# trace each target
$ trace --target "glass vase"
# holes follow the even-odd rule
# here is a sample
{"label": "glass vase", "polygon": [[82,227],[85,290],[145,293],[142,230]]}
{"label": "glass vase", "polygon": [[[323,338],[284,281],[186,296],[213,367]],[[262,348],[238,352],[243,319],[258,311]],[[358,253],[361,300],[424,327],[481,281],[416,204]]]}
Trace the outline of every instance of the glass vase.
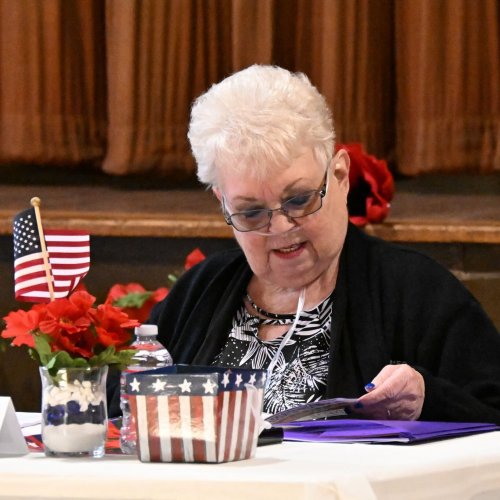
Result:
{"label": "glass vase", "polygon": [[67,457],[77,457],[86,456],[98,458],[104,456],[107,427],[106,381],[108,366],[87,368],[71,368],[59,369],[56,375],[51,376],[46,367],[40,367],[40,373],[42,384],[42,439],[46,456]]}

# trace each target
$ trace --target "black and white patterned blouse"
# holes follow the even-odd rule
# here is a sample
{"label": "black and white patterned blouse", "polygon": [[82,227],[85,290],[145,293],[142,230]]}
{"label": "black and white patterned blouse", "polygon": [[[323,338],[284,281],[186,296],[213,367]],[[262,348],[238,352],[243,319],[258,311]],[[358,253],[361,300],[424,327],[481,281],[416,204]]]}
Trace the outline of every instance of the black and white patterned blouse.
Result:
{"label": "black and white patterned blouse", "polygon": [[[264,413],[273,414],[309,402],[320,400],[325,392],[328,370],[331,321],[333,294],[313,309],[301,312],[295,331],[284,346],[275,365],[264,396]],[[252,315],[243,303],[233,319],[232,328],[226,344],[212,364],[221,366],[260,369],[267,369],[275,355],[285,334],[273,340],[263,341],[258,338],[258,326],[263,325],[277,325],[288,324],[291,328],[295,315],[277,315],[280,319],[265,319]]]}

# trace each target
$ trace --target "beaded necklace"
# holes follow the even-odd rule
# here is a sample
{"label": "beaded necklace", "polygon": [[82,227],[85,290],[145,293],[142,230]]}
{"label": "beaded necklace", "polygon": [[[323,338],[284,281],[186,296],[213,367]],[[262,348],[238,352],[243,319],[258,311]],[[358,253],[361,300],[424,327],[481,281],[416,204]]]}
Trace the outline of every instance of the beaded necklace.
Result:
{"label": "beaded necklace", "polygon": [[246,298],[253,309],[262,316],[269,319],[274,320],[279,320],[281,324],[292,324],[295,318],[295,313],[289,314],[282,314],[269,312],[255,304],[255,303],[247,291]]}

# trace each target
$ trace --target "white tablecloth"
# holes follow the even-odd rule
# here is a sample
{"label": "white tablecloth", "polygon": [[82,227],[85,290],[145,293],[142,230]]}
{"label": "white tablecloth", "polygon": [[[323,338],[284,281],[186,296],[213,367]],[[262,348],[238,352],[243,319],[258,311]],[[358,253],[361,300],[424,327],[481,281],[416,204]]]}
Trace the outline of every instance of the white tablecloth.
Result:
{"label": "white tablecloth", "polygon": [[32,453],[23,457],[0,457],[0,499],[45,499],[49,498],[76,499],[217,499],[253,500],[302,499],[316,500],[329,499],[369,500],[374,499],[453,499],[500,500],[500,431],[418,445],[295,443],[288,442],[258,448],[254,459],[223,464],[163,464],[143,463],[131,456],[106,456],[101,459],[72,459],[46,458],[43,454]]}

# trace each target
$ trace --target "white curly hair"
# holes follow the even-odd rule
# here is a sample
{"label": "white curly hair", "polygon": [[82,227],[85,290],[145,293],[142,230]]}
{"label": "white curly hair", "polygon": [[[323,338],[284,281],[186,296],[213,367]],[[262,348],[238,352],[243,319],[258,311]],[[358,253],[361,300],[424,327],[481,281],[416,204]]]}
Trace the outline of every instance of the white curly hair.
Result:
{"label": "white curly hair", "polygon": [[324,98],[304,74],[291,72],[280,67],[264,65],[253,65],[228,77],[212,87],[195,101],[192,108],[188,136],[197,165],[198,180],[210,187],[217,187],[219,176],[224,169],[233,169],[245,175],[252,175],[262,179],[270,175],[272,168],[287,166],[308,148],[312,150],[317,161],[326,165],[333,154],[335,134],[331,112]]}

